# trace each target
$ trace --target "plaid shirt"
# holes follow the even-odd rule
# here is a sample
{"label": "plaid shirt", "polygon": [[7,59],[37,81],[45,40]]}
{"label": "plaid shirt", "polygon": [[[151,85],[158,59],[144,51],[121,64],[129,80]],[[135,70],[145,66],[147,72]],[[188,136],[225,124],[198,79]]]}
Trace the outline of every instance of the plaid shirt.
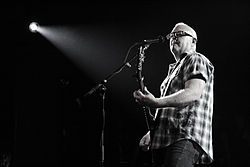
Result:
{"label": "plaid shirt", "polygon": [[161,108],[157,109],[155,116],[155,123],[154,136],[151,144],[151,149],[158,149],[169,145],[179,140],[184,139],[190,139],[195,142],[203,149],[204,153],[201,157],[199,163],[211,163],[213,160],[212,133],[213,100],[213,93],[214,67],[206,57],[199,53],[195,52],[196,53],[183,55],[182,59],[175,63],[169,65],[168,75],[162,83],[160,89],[161,93],[161,97],[169,95],[174,93],[182,89],[184,89],[186,81],[193,78],[199,78],[205,80],[206,84],[203,92],[200,99],[178,107],[173,107]]}

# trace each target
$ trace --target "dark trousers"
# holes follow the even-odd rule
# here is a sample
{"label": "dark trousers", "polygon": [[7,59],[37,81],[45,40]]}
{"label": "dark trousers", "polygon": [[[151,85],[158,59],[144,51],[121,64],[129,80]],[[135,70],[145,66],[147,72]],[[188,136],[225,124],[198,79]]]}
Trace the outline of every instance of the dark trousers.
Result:
{"label": "dark trousers", "polygon": [[196,162],[197,162],[201,154],[201,149],[198,148],[196,144],[189,140],[185,139],[183,140],[181,140],[171,145],[161,149],[155,150],[153,152],[153,167],[194,167]]}

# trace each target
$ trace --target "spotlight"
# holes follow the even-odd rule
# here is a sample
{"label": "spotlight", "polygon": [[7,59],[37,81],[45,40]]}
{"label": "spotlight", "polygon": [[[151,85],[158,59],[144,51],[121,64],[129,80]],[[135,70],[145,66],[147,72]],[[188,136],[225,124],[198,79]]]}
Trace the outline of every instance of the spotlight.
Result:
{"label": "spotlight", "polygon": [[39,24],[35,22],[31,22],[33,23],[30,23],[29,28],[31,32],[36,33],[37,32],[39,28]]}

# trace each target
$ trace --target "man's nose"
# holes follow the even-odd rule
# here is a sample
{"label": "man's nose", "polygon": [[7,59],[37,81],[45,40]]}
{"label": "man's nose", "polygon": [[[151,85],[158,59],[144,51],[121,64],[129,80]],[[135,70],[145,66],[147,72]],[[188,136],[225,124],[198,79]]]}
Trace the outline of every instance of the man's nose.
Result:
{"label": "man's nose", "polygon": [[171,45],[172,45],[177,42],[177,38],[172,38],[171,41]]}

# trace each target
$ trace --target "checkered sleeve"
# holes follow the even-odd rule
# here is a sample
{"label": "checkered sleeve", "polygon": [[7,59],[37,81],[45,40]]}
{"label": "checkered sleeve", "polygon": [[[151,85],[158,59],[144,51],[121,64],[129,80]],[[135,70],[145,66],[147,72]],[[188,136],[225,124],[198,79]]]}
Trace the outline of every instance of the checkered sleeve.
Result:
{"label": "checkered sleeve", "polygon": [[185,82],[191,79],[196,78],[202,79],[206,82],[208,78],[208,76],[207,63],[205,59],[201,56],[197,54],[193,54],[188,57],[187,58],[184,64],[184,70],[183,68],[184,74],[184,76],[183,81]]}

